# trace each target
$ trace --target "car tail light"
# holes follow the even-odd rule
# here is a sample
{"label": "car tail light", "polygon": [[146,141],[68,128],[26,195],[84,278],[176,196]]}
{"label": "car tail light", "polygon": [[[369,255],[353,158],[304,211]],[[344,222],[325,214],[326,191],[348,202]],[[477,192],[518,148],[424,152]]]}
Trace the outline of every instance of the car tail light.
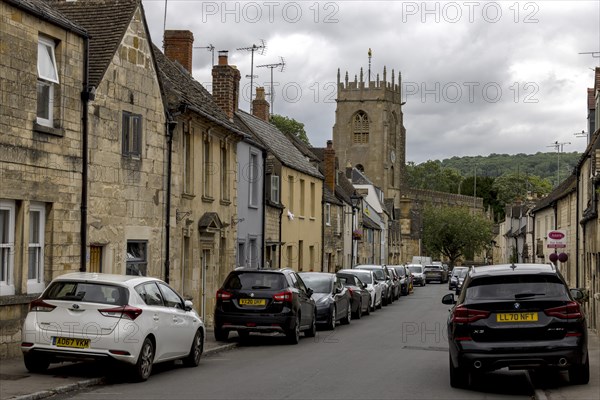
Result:
{"label": "car tail light", "polygon": [[469,323],[474,322],[478,320],[486,318],[490,315],[489,311],[470,309],[466,307],[461,305],[456,307],[452,315],[452,322],[459,323]]}
{"label": "car tail light", "polygon": [[119,318],[124,317],[134,320],[141,314],[143,310],[139,308],[130,306],[126,305],[124,306],[97,310],[104,316],[109,317]]}
{"label": "car tail light", "polygon": [[29,308],[30,311],[49,312],[56,308],[56,306],[49,304],[45,302],[41,299],[36,299],[31,302]]}
{"label": "car tail light", "polygon": [[347,287],[347,289],[351,297],[353,294],[353,289],[349,287]]}
{"label": "car tail light", "polygon": [[293,292],[289,289],[286,290],[273,295],[273,299],[278,302],[292,302],[293,298]]}
{"label": "car tail light", "polygon": [[229,300],[232,298],[232,294],[222,289],[219,289],[217,292],[216,296],[217,300]]}
{"label": "car tail light", "polygon": [[558,307],[548,309],[544,310],[544,311],[547,316],[551,316],[556,317],[562,319],[578,319],[582,317],[581,310],[579,304],[575,301],[569,301],[566,305]]}

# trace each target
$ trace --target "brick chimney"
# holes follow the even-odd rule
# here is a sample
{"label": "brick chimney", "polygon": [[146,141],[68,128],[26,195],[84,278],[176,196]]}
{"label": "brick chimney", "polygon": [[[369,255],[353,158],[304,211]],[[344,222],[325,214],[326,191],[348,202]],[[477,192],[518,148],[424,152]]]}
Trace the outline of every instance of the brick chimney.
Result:
{"label": "brick chimney", "polygon": [[164,34],[164,48],[165,54],[170,60],[179,62],[187,71],[191,73],[192,69],[193,44],[194,38],[192,32],[187,30],[166,30]]}
{"label": "brick chimney", "polygon": [[324,161],[323,159],[324,167],[325,183],[327,187],[333,192],[335,192],[335,186],[336,178],[335,180],[336,173],[335,156],[335,152],[332,140],[327,140],[327,146],[324,151]]}
{"label": "brick chimney", "polygon": [[234,114],[238,109],[240,73],[236,67],[228,64],[228,51],[219,51],[218,60],[218,65],[213,66],[212,73],[212,95],[215,102],[225,113],[229,119],[233,119]]}
{"label": "brick chimney", "polygon": [[256,87],[256,96],[253,101],[252,114],[256,117],[261,119],[269,123],[269,115],[270,107],[269,103],[265,100],[265,91],[264,87]]}

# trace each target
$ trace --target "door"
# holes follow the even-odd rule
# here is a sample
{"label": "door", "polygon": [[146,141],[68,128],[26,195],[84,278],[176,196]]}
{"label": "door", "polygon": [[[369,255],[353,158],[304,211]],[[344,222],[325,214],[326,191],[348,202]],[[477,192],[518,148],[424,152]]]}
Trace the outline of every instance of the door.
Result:
{"label": "door", "polygon": [[180,356],[189,353],[194,333],[191,326],[192,322],[191,318],[184,309],[184,302],[178,294],[166,284],[159,282],[158,285],[163,296],[165,309],[167,314],[167,322],[162,327],[167,329],[163,336],[168,342],[165,348],[165,356],[168,357]]}
{"label": "door", "polygon": [[94,272],[98,273],[102,272],[102,246],[90,245],[90,257],[89,272]]}

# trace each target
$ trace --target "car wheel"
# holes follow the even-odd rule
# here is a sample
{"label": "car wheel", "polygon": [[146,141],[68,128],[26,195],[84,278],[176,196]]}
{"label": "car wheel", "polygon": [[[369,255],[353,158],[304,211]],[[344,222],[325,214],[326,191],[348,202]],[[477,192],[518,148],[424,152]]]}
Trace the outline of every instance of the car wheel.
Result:
{"label": "car wheel", "polygon": [[294,325],[286,334],[287,340],[289,344],[297,344],[299,343],[300,333],[300,324],[301,322],[300,315],[297,315],[296,320]]}
{"label": "car wheel", "polygon": [[589,384],[589,356],[588,356],[585,363],[580,365],[576,365],[568,369],[569,380],[571,384],[577,385],[584,384]]}
{"label": "car wheel", "polygon": [[229,331],[223,329],[217,326],[215,326],[214,329],[214,336],[216,341],[228,341]]}
{"label": "car wheel", "polygon": [[367,309],[366,307],[365,315],[369,315],[371,311],[371,298],[369,294],[369,300],[367,304]]}
{"label": "car wheel", "polygon": [[467,386],[468,382],[468,372],[462,368],[458,367],[454,367],[450,355],[449,357],[450,382],[451,386],[455,388],[463,388]]}
{"label": "car wheel", "polygon": [[50,363],[48,358],[42,355],[37,354],[33,353],[24,353],[24,363],[28,371],[35,373],[40,373],[45,372],[48,368]]}
{"label": "car wheel", "polygon": [[152,370],[154,355],[154,346],[152,342],[149,338],[146,338],[143,343],[138,359],[134,367],[134,379],[137,381],[146,381],[151,374]]}
{"label": "car wheel", "polygon": [[191,347],[190,352],[183,360],[184,366],[189,367],[195,367],[199,365],[202,353],[203,353],[204,337],[202,331],[199,329],[196,333],[193,340]]}
{"label": "car wheel", "polygon": [[383,299],[381,296],[379,304],[377,305],[376,306],[377,309],[381,309],[382,307]]}
{"label": "car wheel", "polygon": [[351,306],[348,304],[346,316],[345,317],[341,319],[341,324],[346,325],[350,324],[351,322],[352,315]]}
{"label": "car wheel", "polygon": [[363,306],[362,299],[361,300],[359,303],[357,310],[355,314],[355,318],[357,319],[361,319],[362,315],[362,310]]}
{"label": "car wheel", "polygon": [[330,317],[327,328],[330,330],[334,330],[336,326],[336,310],[337,312],[335,305],[334,305],[331,311]]}
{"label": "car wheel", "polygon": [[304,333],[306,337],[315,337],[317,328],[316,327],[316,308],[313,312],[313,316],[311,326],[308,330],[304,331],[306,332]]}

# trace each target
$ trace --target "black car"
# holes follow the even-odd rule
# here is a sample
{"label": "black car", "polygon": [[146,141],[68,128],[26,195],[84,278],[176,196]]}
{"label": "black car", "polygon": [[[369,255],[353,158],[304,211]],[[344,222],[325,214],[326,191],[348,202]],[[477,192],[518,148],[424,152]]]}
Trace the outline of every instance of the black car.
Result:
{"label": "black car", "polygon": [[441,265],[425,265],[423,272],[425,277],[426,283],[433,281],[437,281],[440,283],[446,283],[448,280],[448,271]]}
{"label": "black car", "polygon": [[343,324],[350,324],[352,312],[350,294],[348,290],[342,283],[339,277],[334,274],[322,272],[300,272],[299,274],[307,286],[313,291],[312,298],[315,301],[317,313],[316,320],[317,324],[325,327],[331,330],[335,329],[338,320]]}
{"label": "black car", "polygon": [[237,331],[241,339],[246,339],[250,332],[275,332],[284,333],[290,343],[295,344],[299,341],[300,332],[304,330],[305,336],[313,337],[316,333],[316,306],[311,297],[313,291],[305,286],[303,281],[295,271],[289,269],[273,270],[262,270],[246,268],[239,268],[229,273],[222,286],[217,292],[214,316],[214,331],[215,339],[221,341],[226,340],[230,331]]}
{"label": "black car", "polygon": [[409,294],[410,273],[404,265],[391,265],[387,268],[393,268],[396,272],[399,277],[400,281],[400,294],[405,296]]}
{"label": "black car", "polygon": [[465,267],[457,266],[452,269],[448,283],[448,290],[457,289],[459,280],[464,280],[464,276],[465,277],[469,267]]}
{"label": "black car", "polygon": [[450,384],[454,387],[468,386],[470,372],[491,371],[503,368],[535,370],[562,369],[568,371],[569,379],[572,384],[586,384],[589,380],[589,366],[586,318],[577,300],[583,299],[583,291],[576,289],[569,290],[560,272],[552,264],[508,264],[470,268],[457,301],[453,294],[448,294],[441,299],[444,304],[453,304],[448,320]]}
{"label": "black car", "polygon": [[357,319],[361,318],[363,314],[368,315],[370,314],[371,297],[366,284],[361,281],[358,277],[352,274],[339,272],[336,273],[343,285],[347,288],[350,293],[353,317]]}

